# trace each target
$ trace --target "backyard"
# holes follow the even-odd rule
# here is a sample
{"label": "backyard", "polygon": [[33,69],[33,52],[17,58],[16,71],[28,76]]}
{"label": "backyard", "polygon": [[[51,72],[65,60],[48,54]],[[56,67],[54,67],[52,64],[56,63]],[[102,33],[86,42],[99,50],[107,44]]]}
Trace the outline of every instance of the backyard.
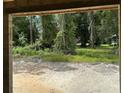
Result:
{"label": "backyard", "polygon": [[119,78],[120,80],[119,71],[119,67],[120,61],[119,55],[120,51],[118,31],[118,10],[99,10],[97,11],[93,11],[77,13],[58,14],[27,16],[13,16],[12,27],[12,36],[13,34],[12,42],[13,48],[12,46],[13,74],[13,93],[119,93]]}

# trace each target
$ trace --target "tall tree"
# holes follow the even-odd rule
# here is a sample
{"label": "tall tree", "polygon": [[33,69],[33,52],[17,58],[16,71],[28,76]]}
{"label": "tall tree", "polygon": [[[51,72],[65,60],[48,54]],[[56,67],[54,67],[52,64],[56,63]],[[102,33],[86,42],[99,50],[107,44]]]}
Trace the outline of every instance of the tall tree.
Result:
{"label": "tall tree", "polygon": [[33,22],[33,16],[30,16],[30,44],[33,44],[33,27],[34,29],[33,25],[34,27]]}
{"label": "tall tree", "polygon": [[95,26],[94,22],[95,24],[94,15],[93,11],[90,12],[88,12],[89,23],[89,27],[88,27],[90,34],[90,45],[93,49],[95,46]]}
{"label": "tall tree", "polygon": [[[24,46],[28,44],[31,44],[31,40],[32,42],[32,43],[36,41],[37,38],[38,40],[38,34],[39,36],[38,32],[39,33],[37,25],[38,25],[38,21],[37,23],[36,18],[37,20],[36,16],[32,16],[32,18],[29,17],[31,16],[18,17],[14,16],[16,17],[13,17],[13,43],[14,41],[13,45],[16,46]],[[32,36],[32,41],[31,39]],[[22,43],[23,40],[23,45]]]}
{"label": "tall tree", "polygon": [[116,10],[105,10],[103,11],[97,11],[96,14],[98,16],[97,19],[99,19],[99,24],[96,25],[98,29],[97,28],[98,31],[96,32],[100,32],[98,34],[100,38],[101,43],[109,43],[109,39],[114,35],[116,35],[118,38],[118,11]]}
{"label": "tall tree", "polygon": [[[27,18],[28,17],[23,16],[25,17],[15,17],[17,16],[13,17],[13,28],[12,26],[13,32],[13,45],[16,46],[25,46],[28,42],[28,35],[29,27],[28,29],[29,23],[29,22]],[[24,42],[26,43],[22,43],[22,41]]]}
{"label": "tall tree", "polygon": [[55,17],[55,15],[46,15],[41,17],[43,18],[41,19],[42,21],[42,31],[43,29],[42,33],[42,37],[44,44],[43,42],[44,46],[51,48],[54,42],[54,40],[56,36],[58,30],[57,29],[57,23]]}
{"label": "tall tree", "polygon": [[77,42],[80,42],[81,43],[81,47],[86,47],[86,43],[88,43],[89,37],[88,25],[88,21],[87,12],[82,13],[74,14],[76,19],[76,23],[75,21],[76,25],[76,34]]}
{"label": "tall tree", "polygon": [[74,51],[75,47],[75,29],[74,18],[72,14],[61,14],[60,16],[59,14],[60,24],[60,30],[57,34],[57,36],[55,40],[55,44],[54,45],[55,51],[60,52],[66,54],[72,53],[70,54],[74,53],[75,49]]}

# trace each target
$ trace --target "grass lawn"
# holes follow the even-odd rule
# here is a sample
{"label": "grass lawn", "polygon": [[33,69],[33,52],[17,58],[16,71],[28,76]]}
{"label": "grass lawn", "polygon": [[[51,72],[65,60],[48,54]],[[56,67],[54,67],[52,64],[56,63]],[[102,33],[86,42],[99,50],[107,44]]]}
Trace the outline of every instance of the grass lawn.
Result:
{"label": "grass lawn", "polygon": [[61,62],[99,62],[114,63],[118,63],[119,59],[119,56],[114,54],[112,50],[106,49],[86,49],[80,48],[82,49],[76,49],[76,55],[64,55],[60,54],[62,55],[54,54],[50,54],[42,55],[43,60],[46,61]]}
{"label": "grass lawn", "polygon": [[76,53],[75,55],[71,55],[57,54],[46,49],[45,51],[36,51],[28,48],[28,47],[23,48],[17,47],[19,48],[13,48],[13,55],[20,54],[22,56],[37,56],[43,58],[41,59],[45,61],[56,62],[92,62],[90,63],[98,62],[113,63],[118,63],[119,61],[119,56],[115,53],[117,50],[118,49],[108,46],[103,46],[105,45],[101,46],[95,49],[87,48],[78,48],[76,49]]}

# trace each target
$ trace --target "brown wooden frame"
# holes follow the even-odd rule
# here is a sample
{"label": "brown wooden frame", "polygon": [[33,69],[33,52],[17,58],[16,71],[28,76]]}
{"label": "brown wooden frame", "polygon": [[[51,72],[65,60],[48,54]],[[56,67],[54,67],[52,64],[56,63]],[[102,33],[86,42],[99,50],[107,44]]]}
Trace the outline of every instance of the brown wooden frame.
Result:
{"label": "brown wooden frame", "polygon": [[[45,0],[16,0],[14,1],[8,2],[4,2],[3,17],[3,25],[4,23],[3,30],[3,74],[4,78],[3,83],[4,88],[3,89],[4,93],[12,93],[12,64],[11,57],[10,53],[11,53],[9,40],[9,36],[11,24],[11,15],[15,15],[17,16],[24,15],[28,15],[47,14],[59,13],[72,12],[88,11],[90,10],[107,9],[111,9],[120,8],[120,0],[57,0],[46,0],[45,4],[43,1]],[[56,1],[58,2],[55,2]]]}

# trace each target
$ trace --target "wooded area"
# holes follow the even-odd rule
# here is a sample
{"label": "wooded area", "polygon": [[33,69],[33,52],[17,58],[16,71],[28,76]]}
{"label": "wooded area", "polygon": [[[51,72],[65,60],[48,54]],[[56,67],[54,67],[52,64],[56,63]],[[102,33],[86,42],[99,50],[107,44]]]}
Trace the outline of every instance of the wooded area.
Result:
{"label": "wooded area", "polygon": [[[59,14],[55,14],[39,16],[40,15],[34,16],[21,16],[23,17],[15,16],[13,18],[13,52],[16,57],[18,53],[21,57],[21,55],[28,55],[28,53],[26,54],[25,48],[30,50],[30,52],[33,50],[33,51],[37,52],[35,53],[29,53],[29,55],[39,55],[40,52],[41,56],[47,49],[47,52],[56,54],[73,55],[77,55],[76,49],[80,48],[82,49],[91,48],[96,49],[102,46],[112,47],[110,48],[114,49],[112,53],[115,54],[119,54],[118,48],[119,46],[118,19],[118,10],[95,10],[97,11],[93,11],[78,13],[71,13]],[[24,53],[21,52],[24,50]]]}

